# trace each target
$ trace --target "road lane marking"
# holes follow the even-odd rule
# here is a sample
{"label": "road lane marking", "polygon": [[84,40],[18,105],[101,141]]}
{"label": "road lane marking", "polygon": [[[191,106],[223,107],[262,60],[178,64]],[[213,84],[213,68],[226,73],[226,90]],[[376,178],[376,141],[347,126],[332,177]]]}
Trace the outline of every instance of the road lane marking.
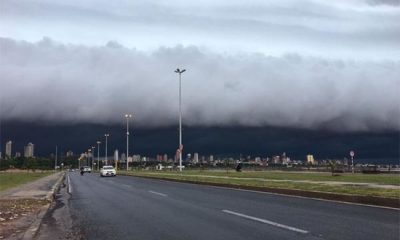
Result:
{"label": "road lane marking", "polygon": [[267,220],[251,216],[228,210],[222,210],[222,212],[237,216],[248,219],[271,225],[277,227],[292,231],[304,234],[307,234],[308,232],[308,231],[297,228],[282,224]]}
{"label": "road lane marking", "polygon": [[68,175],[68,193],[71,194],[72,192],[72,188],[69,173]]}
{"label": "road lane marking", "polygon": [[132,186],[131,185],[123,184],[121,185],[127,187],[131,188]]}
{"label": "road lane marking", "polygon": [[158,195],[165,197],[167,197],[167,194],[165,194],[153,191],[150,190],[147,192]]}

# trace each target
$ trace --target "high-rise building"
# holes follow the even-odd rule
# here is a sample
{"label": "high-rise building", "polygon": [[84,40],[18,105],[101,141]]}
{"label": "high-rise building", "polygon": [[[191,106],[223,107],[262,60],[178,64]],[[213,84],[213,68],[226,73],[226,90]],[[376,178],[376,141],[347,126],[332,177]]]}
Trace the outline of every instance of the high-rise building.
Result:
{"label": "high-rise building", "polygon": [[21,157],[21,153],[20,152],[16,152],[15,154],[15,158],[17,158]]}
{"label": "high-rise building", "polygon": [[24,147],[24,157],[28,158],[29,157],[34,157],[34,143],[33,145],[30,141],[30,143],[28,143],[28,145]]}
{"label": "high-rise building", "polygon": [[5,156],[7,157],[11,157],[12,155],[12,141],[8,141],[6,144],[6,149]]}
{"label": "high-rise building", "polygon": [[212,155],[210,155],[209,160],[210,162],[214,162],[214,156]]}
{"label": "high-rise building", "polygon": [[119,160],[119,152],[117,148],[114,152],[114,160],[117,161]]}
{"label": "high-rise building", "polygon": [[309,164],[313,165],[315,163],[313,155],[309,154],[308,156],[307,154],[307,164]]}
{"label": "high-rise building", "polygon": [[193,159],[193,163],[198,163],[199,161],[199,156],[197,152],[195,153],[194,154]]}
{"label": "high-rise building", "polygon": [[68,152],[67,150],[66,157],[71,157],[75,154],[70,150]]}

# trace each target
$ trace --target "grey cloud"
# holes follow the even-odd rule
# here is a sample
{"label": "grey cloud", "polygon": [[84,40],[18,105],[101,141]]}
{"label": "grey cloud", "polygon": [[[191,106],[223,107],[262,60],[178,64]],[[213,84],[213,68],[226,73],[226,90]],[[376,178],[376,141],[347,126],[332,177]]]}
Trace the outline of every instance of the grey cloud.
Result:
{"label": "grey cloud", "polygon": [[177,66],[188,69],[183,75],[183,101],[184,123],[188,125],[205,126],[237,125],[248,126],[280,126],[312,129],[327,128],[340,131],[367,131],[400,130],[399,90],[400,86],[400,60],[365,61],[330,59],[303,56],[296,53],[286,54],[278,57],[261,54],[220,54],[206,49],[190,46],[161,47],[157,50],[148,52],[125,47],[116,41],[111,41],[102,46],[92,47],[83,45],[63,44],[47,38],[35,43],[4,38],[0,38],[0,69],[1,103],[0,116],[2,120],[23,119],[34,121],[59,122],[67,122],[123,123],[123,114],[131,111],[134,115],[134,125],[144,127],[167,126],[176,125],[178,110],[178,80],[174,70]]}
{"label": "grey cloud", "polygon": [[321,56],[331,58],[382,59],[388,58],[397,60],[400,53],[400,29],[397,25],[400,21],[400,9],[392,5],[371,5],[370,2],[382,2],[371,0],[352,0],[324,1],[305,0],[295,1],[267,1],[259,0],[249,2],[235,1],[204,1],[192,2],[175,0],[166,2],[159,1],[31,1],[24,0],[18,1],[6,0],[1,3],[4,10],[0,16],[0,36],[35,41],[45,35],[63,42],[90,45],[100,45],[111,39],[119,42],[125,46],[144,50],[151,49],[155,51],[161,46],[173,47],[178,44],[205,46],[216,52],[259,52],[269,55],[279,56],[288,51],[297,52],[303,55]]}

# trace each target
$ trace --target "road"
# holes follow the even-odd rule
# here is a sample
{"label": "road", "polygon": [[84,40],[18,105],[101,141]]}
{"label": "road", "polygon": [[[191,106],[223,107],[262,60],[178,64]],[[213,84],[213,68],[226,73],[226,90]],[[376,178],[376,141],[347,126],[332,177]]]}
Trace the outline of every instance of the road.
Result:
{"label": "road", "polygon": [[71,195],[69,202],[69,207],[75,223],[79,226],[82,233],[87,239],[162,239],[166,240],[191,239],[307,239],[394,239],[399,240],[399,215],[400,211],[393,209],[364,206],[263,193],[244,191],[208,186],[162,181],[133,177],[122,176],[103,178],[94,173],[81,176],[77,173],[69,173]]}

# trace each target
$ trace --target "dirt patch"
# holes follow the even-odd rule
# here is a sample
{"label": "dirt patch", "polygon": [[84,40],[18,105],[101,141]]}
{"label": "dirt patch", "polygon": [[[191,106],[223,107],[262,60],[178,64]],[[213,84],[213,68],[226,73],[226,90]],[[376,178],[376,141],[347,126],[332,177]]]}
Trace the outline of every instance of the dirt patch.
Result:
{"label": "dirt patch", "polygon": [[35,219],[37,215],[42,207],[49,203],[47,200],[23,199],[0,199],[0,239],[18,239],[28,228]]}

